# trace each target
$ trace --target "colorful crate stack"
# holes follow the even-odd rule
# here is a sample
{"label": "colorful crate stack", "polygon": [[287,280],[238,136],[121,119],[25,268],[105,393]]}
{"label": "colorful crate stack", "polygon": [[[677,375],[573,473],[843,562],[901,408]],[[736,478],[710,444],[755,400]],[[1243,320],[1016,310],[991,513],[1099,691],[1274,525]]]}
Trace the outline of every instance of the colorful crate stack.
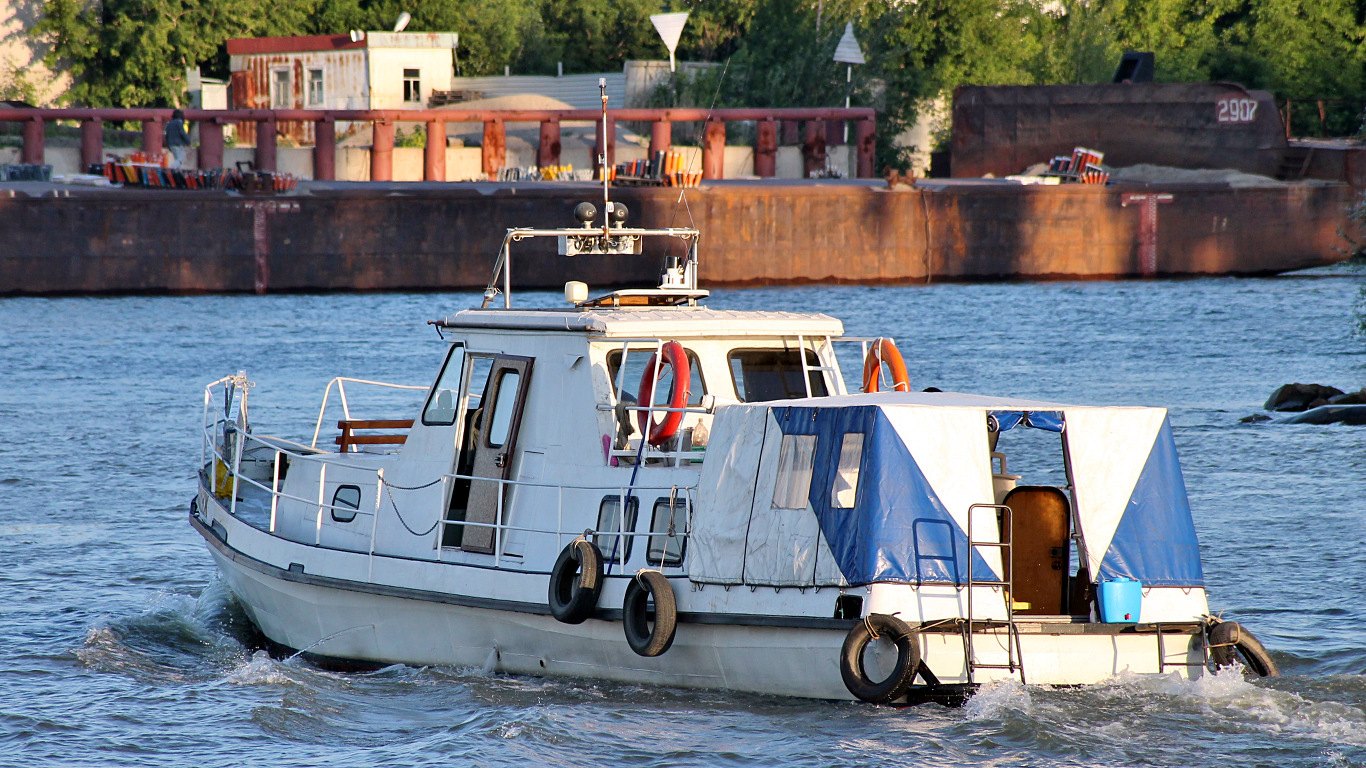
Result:
{"label": "colorful crate stack", "polygon": [[104,176],[114,183],[153,188],[188,190],[218,190],[237,191],[246,194],[272,194],[291,191],[297,187],[298,178],[290,174],[262,171],[242,171],[230,169],[186,170],[167,168],[154,160],[150,162],[144,153],[132,153],[127,158],[107,158],[104,168]]}
{"label": "colorful crate stack", "polygon": [[1071,156],[1056,156],[1049,162],[1049,170],[1043,175],[1059,177],[1063,182],[1071,182],[1091,184],[1107,184],[1109,179],[1109,173],[1102,164],[1105,153],[1083,147],[1076,147]]}
{"label": "colorful crate stack", "polygon": [[700,185],[703,173],[686,169],[683,153],[674,151],[657,151],[649,158],[620,163],[610,170],[610,177],[613,182],[622,186],[661,186],[694,187]]}

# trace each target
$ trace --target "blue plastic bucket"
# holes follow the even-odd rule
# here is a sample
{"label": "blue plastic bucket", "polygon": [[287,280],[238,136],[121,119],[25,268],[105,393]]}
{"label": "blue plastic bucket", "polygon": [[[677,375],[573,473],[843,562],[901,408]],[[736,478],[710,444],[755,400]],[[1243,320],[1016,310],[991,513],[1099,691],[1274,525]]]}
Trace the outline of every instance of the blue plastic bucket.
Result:
{"label": "blue plastic bucket", "polygon": [[1140,612],[1142,596],[1142,584],[1136,580],[1121,578],[1109,581],[1099,582],[1099,597],[1101,621],[1107,623],[1136,623],[1140,621]]}

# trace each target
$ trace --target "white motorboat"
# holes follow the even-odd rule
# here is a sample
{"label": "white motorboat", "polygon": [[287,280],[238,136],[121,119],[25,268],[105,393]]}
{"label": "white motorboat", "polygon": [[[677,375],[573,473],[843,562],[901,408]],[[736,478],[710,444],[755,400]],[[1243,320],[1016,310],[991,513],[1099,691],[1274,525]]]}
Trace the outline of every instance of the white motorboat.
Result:
{"label": "white motorboat", "polygon": [[[1196,535],[1165,409],[1092,407],[948,392],[914,392],[892,340],[845,338],[841,321],[819,313],[709,310],[697,281],[697,230],[628,228],[622,205],[578,207],[578,227],[509,230],[482,305],[433,321],[450,349],[410,420],[353,415],[363,382],[337,378],[342,416],[327,447],[330,385],[310,444],[257,433],[248,418],[249,381],[241,372],[206,387],[199,489],[190,517],[245,612],[271,642],[326,663],[490,666],[499,671],[886,703],[960,699],[981,682],[1009,678],[1046,685],[1092,684],[1125,672],[1193,677],[1238,659],[1258,674],[1277,674],[1274,662],[1250,632],[1209,615]],[[666,260],[659,288],[615,291],[590,299],[583,283],[569,283],[563,309],[514,307],[511,272],[515,244],[555,237],[562,255]],[[848,390],[835,352],[843,343],[865,360],[861,391]],[[1008,472],[1028,461],[1028,480]]]}

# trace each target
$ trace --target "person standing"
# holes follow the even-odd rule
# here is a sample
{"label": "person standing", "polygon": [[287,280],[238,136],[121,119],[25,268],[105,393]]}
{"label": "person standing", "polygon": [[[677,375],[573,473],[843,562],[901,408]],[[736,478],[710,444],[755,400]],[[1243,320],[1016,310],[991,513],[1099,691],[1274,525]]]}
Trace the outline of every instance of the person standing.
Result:
{"label": "person standing", "polygon": [[186,128],[183,110],[177,109],[173,113],[172,118],[166,125],[164,133],[164,145],[172,153],[174,160],[172,167],[179,169],[184,168],[187,151],[191,143],[190,137]]}

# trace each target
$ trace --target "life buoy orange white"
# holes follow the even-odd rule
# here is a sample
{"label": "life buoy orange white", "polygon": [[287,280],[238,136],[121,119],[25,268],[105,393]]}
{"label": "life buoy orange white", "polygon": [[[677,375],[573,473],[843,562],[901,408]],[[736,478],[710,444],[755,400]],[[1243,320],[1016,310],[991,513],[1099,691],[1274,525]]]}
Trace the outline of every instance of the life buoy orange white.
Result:
{"label": "life buoy orange white", "polygon": [[890,370],[893,383],[893,391],[910,392],[909,375],[903,358],[895,344],[890,338],[877,338],[870,347],[865,360],[863,379],[863,392],[878,392],[882,365],[886,364]]}
{"label": "life buoy orange white", "polygon": [[[651,405],[656,382],[663,377],[663,366],[668,365],[673,372],[673,381],[666,406],[673,409],[680,409],[686,406],[690,393],[690,370],[686,352],[678,341],[669,341],[664,344],[661,351],[663,358],[662,364],[658,359],[659,354],[652,354],[646,364],[639,387],[637,403],[643,407]],[[675,435],[682,422],[684,414],[679,410],[669,410],[660,422],[652,425],[652,415],[648,410],[637,411],[638,424],[641,433],[647,437],[649,444],[659,446]]]}

